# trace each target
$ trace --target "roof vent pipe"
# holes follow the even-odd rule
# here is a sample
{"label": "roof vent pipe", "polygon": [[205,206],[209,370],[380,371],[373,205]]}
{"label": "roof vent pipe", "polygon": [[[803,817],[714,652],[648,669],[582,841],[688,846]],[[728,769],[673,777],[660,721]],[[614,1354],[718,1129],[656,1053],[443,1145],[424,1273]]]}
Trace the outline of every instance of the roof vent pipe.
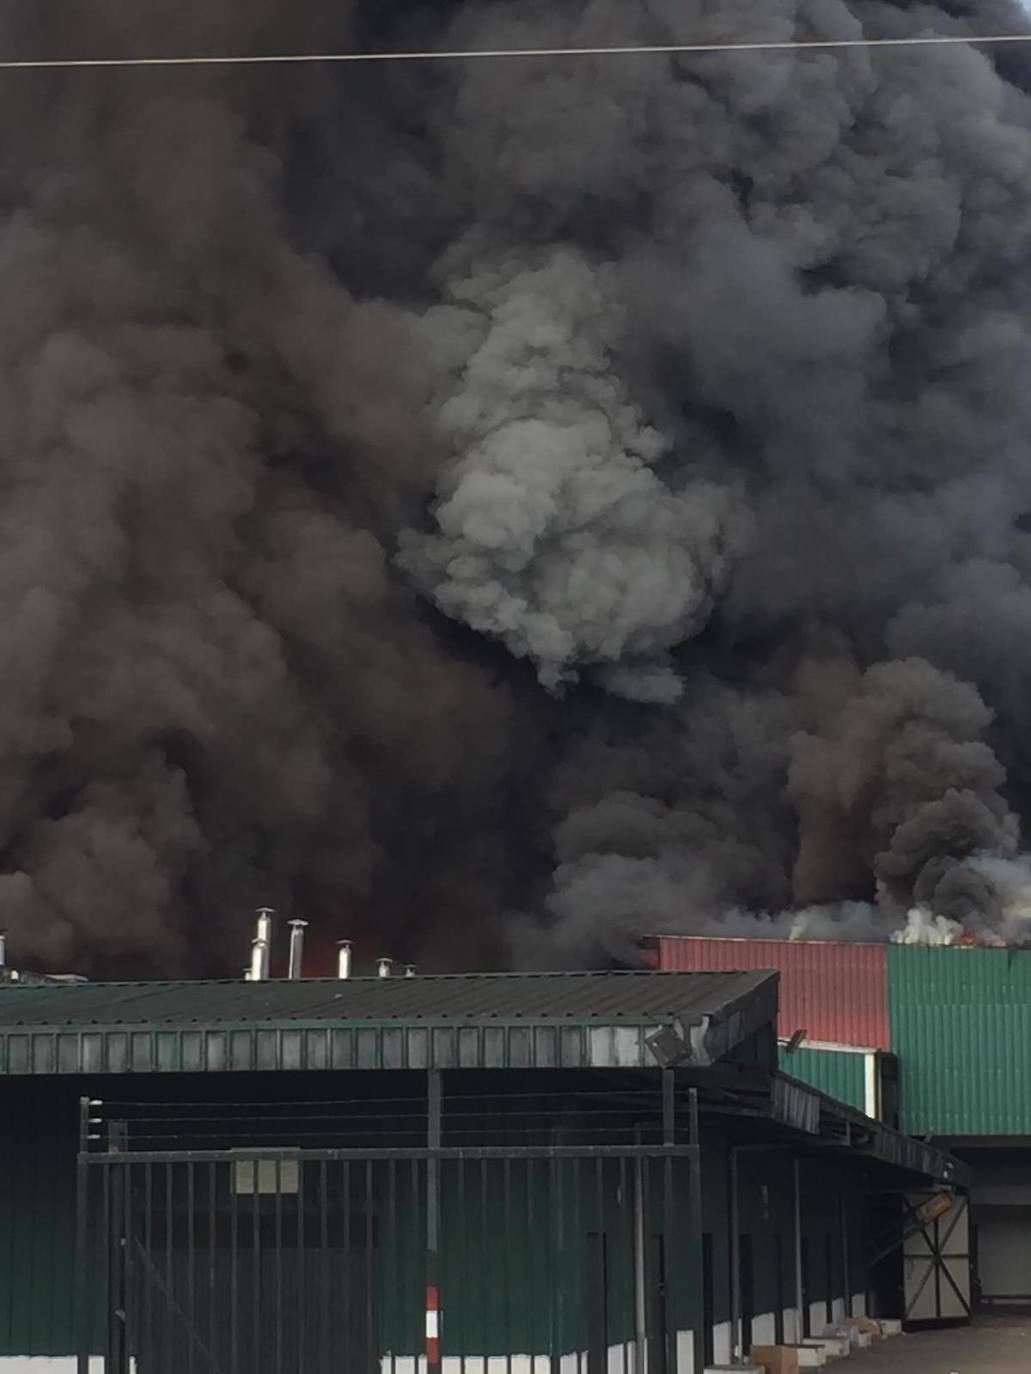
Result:
{"label": "roof vent pipe", "polygon": [[267,976],[266,971],[268,964],[268,945],[262,940],[256,937],[252,943],[252,951],[250,969],[250,981],[264,981]]}
{"label": "roof vent pipe", "polygon": [[257,926],[256,939],[263,944],[264,949],[260,980],[267,980],[270,975],[270,957],[272,941],[274,909],[267,907],[259,907],[257,911]]}
{"label": "roof vent pipe", "polygon": [[417,974],[417,967],[413,964],[406,964],[404,970],[404,978],[414,978]]}
{"label": "roof vent pipe", "polygon": [[301,919],[292,919],[289,923],[291,928],[289,949],[288,972],[288,979],[295,980],[302,978],[304,931],[308,923]]}
{"label": "roof vent pipe", "polygon": [[6,968],[6,932],[0,931],[0,969]]}
{"label": "roof vent pipe", "polygon": [[382,957],[377,962],[377,971],[378,977],[385,979],[391,977],[393,960],[387,957]]}
{"label": "roof vent pipe", "polygon": [[337,975],[338,979],[349,979],[351,975],[352,949],[351,942],[347,940],[337,941],[338,956]]}

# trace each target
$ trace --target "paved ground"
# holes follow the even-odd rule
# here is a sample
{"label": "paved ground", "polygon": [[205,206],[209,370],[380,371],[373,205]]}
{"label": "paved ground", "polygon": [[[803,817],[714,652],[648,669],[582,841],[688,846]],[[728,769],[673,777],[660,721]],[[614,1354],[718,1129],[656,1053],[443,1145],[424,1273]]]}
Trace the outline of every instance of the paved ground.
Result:
{"label": "paved ground", "polygon": [[874,1348],[858,1353],[841,1368],[853,1374],[1028,1374],[1031,1369],[1031,1315],[1018,1318],[983,1320],[969,1328],[896,1337]]}

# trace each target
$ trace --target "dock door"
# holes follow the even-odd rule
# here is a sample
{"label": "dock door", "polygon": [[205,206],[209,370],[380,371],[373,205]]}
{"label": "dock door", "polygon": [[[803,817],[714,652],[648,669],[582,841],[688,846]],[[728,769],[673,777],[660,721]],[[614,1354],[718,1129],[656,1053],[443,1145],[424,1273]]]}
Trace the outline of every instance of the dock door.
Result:
{"label": "dock door", "polygon": [[903,1265],[906,1321],[910,1323],[929,1323],[969,1320],[971,1308],[971,1264],[968,1201],[965,1196],[940,1192],[912,1194],[905,1199],[905,1238],[903,1244]]}

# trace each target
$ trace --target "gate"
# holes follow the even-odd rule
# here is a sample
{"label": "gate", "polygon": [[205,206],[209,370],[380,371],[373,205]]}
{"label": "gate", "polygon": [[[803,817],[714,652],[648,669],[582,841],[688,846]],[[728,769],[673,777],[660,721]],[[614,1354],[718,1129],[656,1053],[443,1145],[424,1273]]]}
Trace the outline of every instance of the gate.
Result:
{"label": "gate", "polygon": [[[79,1170],[79,1372],[101,1365],[106,1374],[520,1374],[685,1374],[701,1368],[698,1145],[678,1143],[670,1093],[652,1122],[635,1103],[633,1128],[616,1124],[625,1107],[598,1103],[604,1143],[583,1143],[596,1126],[569,1125],[568,1103],[562,1113],[572,1143],[554,1143],[555,1130],[536,1117],[529,1144],[448,1144],[448,1119],[431,1085],[426,1101],[426,1144],[326,1144],[331,1110],[354,1136],[354,1104],[303,1104],[322,1121],[313,1144],[283,1144],[295,1127],[280,1113],[273,1143],[258,1145],[237,1116],[229,1125],[212,1108],[187,1148],[149,1148],[174,1119],[147,1117],[147,1109],[85,1104]],[[493,1109],[465,1101],[454,1117],[476,1116],[478,1140]],[[218,1149],[197,1141],[210,1135],[217,1122]],[[173,1123],[180,1141],[185,1128],[181,1112]],[[499,1133],[519,1137],[509,1120]]]}
{"label": "gate", "polygon": [[971,1308],[971,1270],[969,1232],[968,1199],[962,1195],[923,1193],[910,1196],[905,1203],[907,1224],[903,1246],[905,1321],[915,1323],[969,1319]]}

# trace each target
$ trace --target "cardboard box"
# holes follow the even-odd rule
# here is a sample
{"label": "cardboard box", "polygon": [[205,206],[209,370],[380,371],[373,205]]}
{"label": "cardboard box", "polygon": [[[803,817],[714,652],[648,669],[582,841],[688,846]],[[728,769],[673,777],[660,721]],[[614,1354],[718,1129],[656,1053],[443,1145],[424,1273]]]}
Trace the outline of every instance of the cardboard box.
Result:
{"label": "cardboard box", "polygon": [[880,1323],[868,1317],[856,1317],[854,1318],[845,1318],[843,1324],[854,1327],[860,1332],[868,1335],[874,1340],[880,1339],[882,1334]]}
{"label": "cardboard box", "polygon": [[750,1355],[751,1360],[765,1369],[768,1374],[799,1374],[798,1349],[792,1346],[760,1346],[752,1345]]}

